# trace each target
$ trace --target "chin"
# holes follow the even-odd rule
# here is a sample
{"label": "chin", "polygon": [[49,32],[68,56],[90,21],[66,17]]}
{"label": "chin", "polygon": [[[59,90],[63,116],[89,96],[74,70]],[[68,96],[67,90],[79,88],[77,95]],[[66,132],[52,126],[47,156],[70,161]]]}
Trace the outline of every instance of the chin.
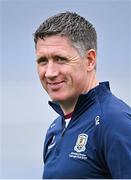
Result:
{"label": "chin", "polygon": [[49,97],[53,100],[52,101],[62,102],[66,100],[62,98],[55,98]]}
{"label": "chin", "polygon": [[62,102],[67,100],[68,98],[59,94],[60,95],[54,96],[49,95],[52,100],[55,101]]}

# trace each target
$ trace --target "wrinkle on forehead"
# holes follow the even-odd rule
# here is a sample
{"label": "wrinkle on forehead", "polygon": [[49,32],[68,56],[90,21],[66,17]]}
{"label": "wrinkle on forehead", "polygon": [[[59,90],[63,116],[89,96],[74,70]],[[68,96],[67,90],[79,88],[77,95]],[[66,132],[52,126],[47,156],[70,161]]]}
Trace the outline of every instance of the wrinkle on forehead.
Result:
{"label": "wrinkle on forehead", "polygon": [[68,58],[71,58],[70,55],[73,56],[71,55],[75,56],[79,56],[79,55],[78,51],[74,47],[69,40],[70,39],[68,39],[64,37],[54,36],[52,37],[48,37],[44,39],[39,39],[37,43],[36,49],[36,53],[38,57],[42,57],[41,56],[52,58],[51,57],[56,55],[57,56],[64,56]]}

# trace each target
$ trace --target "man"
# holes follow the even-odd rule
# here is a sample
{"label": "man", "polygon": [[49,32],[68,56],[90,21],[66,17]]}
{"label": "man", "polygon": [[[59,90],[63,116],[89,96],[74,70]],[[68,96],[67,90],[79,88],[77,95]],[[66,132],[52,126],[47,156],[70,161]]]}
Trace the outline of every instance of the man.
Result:
{"label": "man", "polygon": [[105,178],[131,178],[131,108],[113,95],[110,90],[108,82],[99,83],[96,77],[96,65],[97,43],[97,37],[95,29],[92,24],[76,13],[64,12],[51,17],[42,23],[35,33],[34,36],[36,50],[38,74],[43,87],[48,93],[52,100],[49,104],[60,116],[52,123],[47,132],[44,147],[44,166],[43,179],[68,179]]}

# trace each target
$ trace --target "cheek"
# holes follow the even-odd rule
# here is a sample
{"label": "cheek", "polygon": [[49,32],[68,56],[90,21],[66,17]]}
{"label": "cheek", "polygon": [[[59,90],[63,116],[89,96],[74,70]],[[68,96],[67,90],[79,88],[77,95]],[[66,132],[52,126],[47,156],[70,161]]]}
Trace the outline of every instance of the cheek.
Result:
{"label": "cheek", "polygon": [[37,71],[40,79],[43,79],[45,76],[45,70],[42,68],[37,66]]}
{"label": "cheek", "polygon": [[80,81],[84,80],[84,79],[87,74],[86,69],[82,66],[81,66],[75,70],[74,73],[76,81]]}

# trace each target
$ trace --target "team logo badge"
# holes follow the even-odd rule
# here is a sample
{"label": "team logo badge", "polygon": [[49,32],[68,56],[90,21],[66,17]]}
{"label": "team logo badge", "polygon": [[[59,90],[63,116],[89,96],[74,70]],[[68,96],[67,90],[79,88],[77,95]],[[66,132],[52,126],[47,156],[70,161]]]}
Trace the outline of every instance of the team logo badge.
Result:
{"label": "team logo badge", "polygon": [[88,135],[83,133],[81,134],[79,134],[77,140],[76,144],[74,148],[75,151],[77,152],[81,152],[85,151],[86,147],[85,147],[88,139]]}

